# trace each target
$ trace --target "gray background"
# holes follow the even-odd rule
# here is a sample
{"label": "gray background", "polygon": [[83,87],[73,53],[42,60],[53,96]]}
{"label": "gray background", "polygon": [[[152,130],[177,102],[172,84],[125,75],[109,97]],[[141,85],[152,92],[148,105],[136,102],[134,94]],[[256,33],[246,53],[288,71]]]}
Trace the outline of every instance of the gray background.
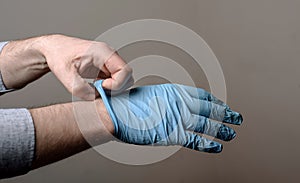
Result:
{"label": "gray background", "polygon": [[[228,98],[228,104],[243,114],[245,120],[243,126],[235,128],[238,134],[237,138],[229,143],[224,143],[224,150],[221,154],[213,155],[182,149],[176,154],[164,161],[146,166],[129,166],[116,163],[101,156],[91,149],[65,160],[29,173],[21,177],[0,181],[5,183],[22,182],[74,182],[186,182],[298,182],[300,149],[298,133],[300,125],[298,120],[300,100],[299,94],[300,90],[299,72],[300,64],[300,0],[205,0],[164,0],[112,0],[108,1],[90,0],[81,1],[77,0],[51,0],[46,1],[36,0],[0,0],[0,40],[9,40],[50,33],[62,33],[88,39],[93,39],[103,32],[112,27],[131,20],[147,18],[156,18],[174,21],[184,25],[198,33],[211,47],[221,63],[227,84]],[[0,107],[30,107],[66,101],[70,101],[71,97],[53,75],[49,74],[40,80],[20,91],[0,97]],[[179,62],[192,60],[189,56],[175,48],[168,45],[150,42],[133,44],[120,50],[120,54],[128,61],[136,57],[151,54],[159,54],[173,59]],[[190,67],[191,75],[199,77],[195,79],[199,86],[209,89],[206,79],[201,70]],[[144,83],[148,82],[146,78]]]}

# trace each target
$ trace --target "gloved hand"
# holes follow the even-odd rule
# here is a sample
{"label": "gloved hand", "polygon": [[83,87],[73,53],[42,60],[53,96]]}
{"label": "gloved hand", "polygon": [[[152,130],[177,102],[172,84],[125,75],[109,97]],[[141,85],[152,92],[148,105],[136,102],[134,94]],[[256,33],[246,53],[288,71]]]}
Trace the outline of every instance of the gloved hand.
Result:
{"label": "gloved hand", "polygon": [[166,84],[138,87],[125,92],[119,95],[110,97],[105,92],[102,86],[102,80],[98,80],[94,84],[100,94],[110,116],[114,124],[114,136],[120,140],[126,143],[141,145],[179,145],[199,151],[217,153],[222,151],[222,146],[219,142],[212,141],[195,133],[205,134],[226,141],[233,139],[236,135],[235,131],[229,127],[221,123],[214,121],[216,120],[231,124],[240,125],[243,119],[239,113],[233,111],[224,103],[209,93],[202,89],[176,84]]}

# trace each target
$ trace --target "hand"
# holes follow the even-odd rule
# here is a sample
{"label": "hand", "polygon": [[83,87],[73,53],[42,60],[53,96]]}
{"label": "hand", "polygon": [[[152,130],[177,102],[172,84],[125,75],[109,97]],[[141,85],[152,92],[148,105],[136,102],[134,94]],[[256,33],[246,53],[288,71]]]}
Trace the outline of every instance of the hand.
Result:
{"label": "hand", "polygon": [[167,84],[139,87],[117,96],[111,97],[106,96],[104,89],[102,87],[103,81],[100,80],[94,83],[101,96],[114,125],[114,136],[126,143],[141,145],[179,145],[196,150],[200,151],[217,153],[222,151],[222,145],[217,142],[209,140],[195,133],[202,133],[226,141],[233,139],[236,135],[235,131],[229,127],[221,123],[214,121],[215,120],[221,121],[227,123],[238,125],[242,123],[242,116],[238,113],[231,110],[228,106],[218,99],[202,89],[186,86],[174,84]]}
{"label": "hand", "polygon": [[115,51],[106,44],[102,42],[91,41],[60,35],[53,35],[49,36],[46,36],[40,47],[42,52],[45,56],[50,69],[69,91],[76,96],[88,100],[95,100],[95,90],[84,78],[94,79],[98,78],[105,79],[102,86],[106,89],[114,91],[121,91],[126,89],[132,85],[133,81],[131,76],[132,70]]}

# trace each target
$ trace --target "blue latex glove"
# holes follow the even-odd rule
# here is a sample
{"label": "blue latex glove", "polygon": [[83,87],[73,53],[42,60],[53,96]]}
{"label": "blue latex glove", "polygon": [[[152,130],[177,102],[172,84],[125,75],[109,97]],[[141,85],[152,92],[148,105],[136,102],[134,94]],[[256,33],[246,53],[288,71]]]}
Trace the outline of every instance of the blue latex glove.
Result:
{"label": "blue latex glove", "polygon": [[114,136],[120,140],[126,143],[141,145],[179,145],[199,151],[217,153],[222,151],[222,146],[219,142],[212,141],[201,136],[195,133],[205,134],[226,141],[233,139],[236,135],[235,131],[229,127],[214,120],[222,121],[231,124],[240,125],[242,122],[242,116],[238,113],[233,111],[225,104],[209,93],[202,89],[176,84],[166,84],[138,87],[125,92],[116,96],[107,96],[102,86],[102,79],[94,83],[101,97],[114,124]]}

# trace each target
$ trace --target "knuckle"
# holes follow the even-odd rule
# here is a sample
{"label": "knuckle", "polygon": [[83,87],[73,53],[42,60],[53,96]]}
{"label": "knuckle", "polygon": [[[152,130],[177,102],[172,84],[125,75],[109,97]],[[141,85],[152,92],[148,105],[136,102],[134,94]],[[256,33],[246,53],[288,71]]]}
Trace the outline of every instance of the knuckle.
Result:
{"label": "knuckle", "polygon": [[125,66],[123,70],[128,74],[132,74],[133,72],[133,70],[130,66],[126,65]]}
{"label": "knuckle", "polygon": [[100,47],[110,47],[107,43],[103,42],[96,42],[96,44]]}
{"label": "knuckle", "polygon": [[79,96],[81,93],[81,88],[77,86],[73,86],[71,93],[77,96]]}
{"label": "knuckle", "polygon": [[118,81],[115,81],[113,85],[113,89],[116,90],[117,90],[121,89],[122,83]]}
{"label": "knuckle", "polygon": [[104,42],[96,42],[96,45],[103,50],[104,50],[109,53],[112,53],[116,51],[108,44]]}

